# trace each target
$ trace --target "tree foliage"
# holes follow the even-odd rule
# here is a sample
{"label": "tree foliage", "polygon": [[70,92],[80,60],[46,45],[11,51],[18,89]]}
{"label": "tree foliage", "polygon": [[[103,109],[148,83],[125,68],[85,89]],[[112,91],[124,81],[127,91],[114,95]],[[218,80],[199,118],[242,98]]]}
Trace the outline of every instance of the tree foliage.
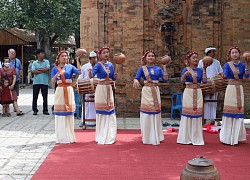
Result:
{"label": "tree foliage", "polygon": [[17,27],[25,29],[34,31],[36,35],[37,39],[37,43],[38,47],[44,48],[44,44],[49,43],[49,46],[52,46],[54,42],[57,38],[64,39],[76,32],[79,32],[80,22],[81,0],[0,0],[0,28],[6,28]]}

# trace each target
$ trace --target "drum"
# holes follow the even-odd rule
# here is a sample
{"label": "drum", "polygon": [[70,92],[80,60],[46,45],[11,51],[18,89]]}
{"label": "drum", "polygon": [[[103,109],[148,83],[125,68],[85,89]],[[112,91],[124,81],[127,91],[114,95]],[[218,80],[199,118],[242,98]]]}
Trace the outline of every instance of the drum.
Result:
{"label": "drum", "polygon": [[78,79],[77,81],[77,85],[78,93],[81,94],[91,94],[95,93],[95,88],[98,83],[98,79],[96,78],[88,79],[90,78],[85,78],[81,79]]}
{"label": "drum", "polygon": [[[98,78],[94,78],[90,79],[88,78],[84,78],[82,79],[78,79],[77,84],[78,93],[81,94],[94,94],[95,92],[96,87],[99,81]],[[115,89],[115,81],[110,81],[110,83],[112,87],[112,89]]]}
{"label": "drum", "polygon": [[203,94],[214,94],[216,92],[225,91],[228,84],[228,80],[226,79],[221,78],[223,77],[217,76],[216,77],[208,79],[207,84],[201,84],[200,86]]}

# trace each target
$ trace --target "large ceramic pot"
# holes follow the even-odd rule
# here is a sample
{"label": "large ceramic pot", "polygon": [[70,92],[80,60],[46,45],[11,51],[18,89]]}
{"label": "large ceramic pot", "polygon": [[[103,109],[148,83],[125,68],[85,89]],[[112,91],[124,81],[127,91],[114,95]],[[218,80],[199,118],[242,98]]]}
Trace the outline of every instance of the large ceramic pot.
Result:
{"label": "large ceramic pot", "polygon": [[220,180],[220,176],[212,161],[208,159],[206,159],[201,156],[200,158],[195,158],[191,160],[188,161],[188,163],[182,171],[180,179],[183,180]]}

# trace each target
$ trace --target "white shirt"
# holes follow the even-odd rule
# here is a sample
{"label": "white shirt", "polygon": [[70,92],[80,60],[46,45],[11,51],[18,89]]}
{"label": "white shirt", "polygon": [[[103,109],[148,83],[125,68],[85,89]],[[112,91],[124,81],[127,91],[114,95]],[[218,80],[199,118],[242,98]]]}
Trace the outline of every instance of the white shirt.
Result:
{"label": "white shirt", "polygon": [[[213,59],[213,61],[212,65],[208,66],[206,70],[206,72],[207,78],[211,78],[215,77],[216,73],[217,75],[218,73],[223,71],[222,67],[221,66],[219,61],[215,59]],[[198,66],[198,68],[203,68],[203,62],[204,61],[200,60]]]}
{"label": "white shirt", "polygon": [[92,69],[93,68],[90,62],[88,62],[88,63],[83,65],[81,69],[81,74],[78,78],[78,79],[85,78],[89,78],[89,76],[88,69]]}

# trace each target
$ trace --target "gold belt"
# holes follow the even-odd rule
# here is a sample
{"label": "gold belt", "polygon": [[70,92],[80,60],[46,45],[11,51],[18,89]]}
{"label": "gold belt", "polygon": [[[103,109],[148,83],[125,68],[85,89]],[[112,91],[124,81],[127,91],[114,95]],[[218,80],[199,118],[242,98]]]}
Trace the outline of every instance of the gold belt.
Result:
{"label": "gold belt", "polygon": [[229,79],[228,84],[231,85],[242,85],[242,81],[241,80]]}
{"label": "gold belt", "polygon": [[199,89],[200,88],[200,84],[186,84],[186,88],[191,89]]}
{"label": "gold belt", "polygon": [[110,81],[105,81],[107,80],[103,81],[99,81],[98,84],[101,85],[110,85]]}
{"label": "gold belt", "polygon": [[71,83],[60,83],[59,82],[58,87],[67,87],[71,86]]}
{"label": "gold belt", "polygon": [[144,86],[151,87],[157,87],[158,85],[158,83],[145,83]]}

